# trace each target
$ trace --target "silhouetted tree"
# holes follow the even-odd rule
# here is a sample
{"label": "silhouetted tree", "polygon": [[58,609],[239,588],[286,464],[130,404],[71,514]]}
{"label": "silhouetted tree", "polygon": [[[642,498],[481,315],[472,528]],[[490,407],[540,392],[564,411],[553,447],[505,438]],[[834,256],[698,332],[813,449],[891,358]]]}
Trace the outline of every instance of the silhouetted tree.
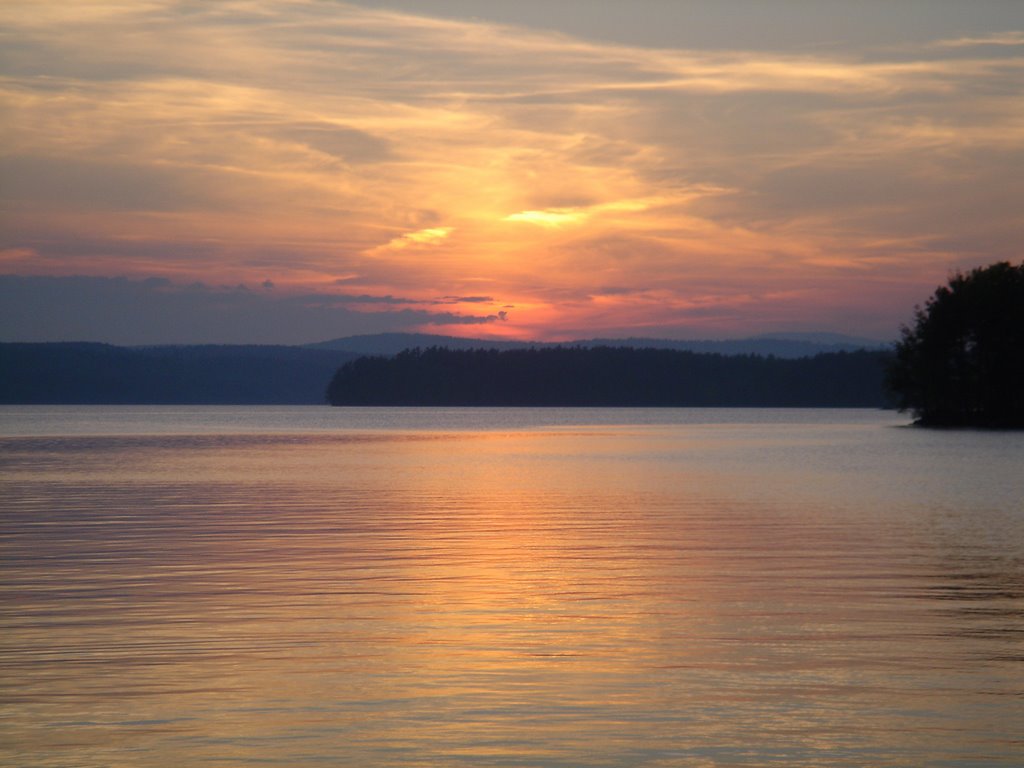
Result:
{"label": "silhouetted tree", "polygon": [[921,425],[945,426],[1024,427],[1024,262],[1019,266],[1001,262],[964,274],[956,273],[945,286],[938,287],[923,308],[916,309],[914,326],[903,329],[889,373],[889,384],[899,396],[899,409],[912,411]]}

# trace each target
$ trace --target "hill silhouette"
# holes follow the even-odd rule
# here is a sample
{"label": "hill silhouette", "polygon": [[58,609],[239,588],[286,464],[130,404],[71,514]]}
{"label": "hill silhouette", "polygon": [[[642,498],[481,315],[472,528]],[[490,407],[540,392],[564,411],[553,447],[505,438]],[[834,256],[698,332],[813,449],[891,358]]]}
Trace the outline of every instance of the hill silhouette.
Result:
{"label": "hill silhouette", "polygon": [[325,384],[341,364],[356,357],[354,353],[283,346],[235,345],[164,346],[132,348],[85,342],[58,343],[0,343],[0,403],[13,404],[323,404]]}

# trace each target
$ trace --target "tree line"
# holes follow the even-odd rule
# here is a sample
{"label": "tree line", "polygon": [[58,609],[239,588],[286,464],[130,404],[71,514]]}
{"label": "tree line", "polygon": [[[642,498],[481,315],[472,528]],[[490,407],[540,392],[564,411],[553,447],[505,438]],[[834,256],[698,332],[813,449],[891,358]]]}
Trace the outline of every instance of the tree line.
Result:
{"label": "tree line", "polygon": [[502,406],[879,407],[887,405],[885,374],[889,353],[874,351],[826,353],[807,358],[787,359],[749,355],[730,356],[661,349],[604,346],[593,348],[569,347],[498,350],[489,349],[455,350],[440,347],[406,350],[393,357],[369,356],[348,362],[339,369],[328,386],[327,399],[333,405],[422,406]]}

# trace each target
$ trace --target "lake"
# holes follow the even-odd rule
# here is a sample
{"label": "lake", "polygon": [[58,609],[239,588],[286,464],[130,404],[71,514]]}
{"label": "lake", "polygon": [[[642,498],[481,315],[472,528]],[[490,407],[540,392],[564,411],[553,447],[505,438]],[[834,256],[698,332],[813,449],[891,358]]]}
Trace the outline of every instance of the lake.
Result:
{"label": "lake", "polygon": [[1021,766],[1024,757],[1024,433],[918,430],[899,413],[865,410],[652,409],[459,409],[284,407],[38,407],[0,407],[2,578],[0,582],[0,763],[21,766]]}

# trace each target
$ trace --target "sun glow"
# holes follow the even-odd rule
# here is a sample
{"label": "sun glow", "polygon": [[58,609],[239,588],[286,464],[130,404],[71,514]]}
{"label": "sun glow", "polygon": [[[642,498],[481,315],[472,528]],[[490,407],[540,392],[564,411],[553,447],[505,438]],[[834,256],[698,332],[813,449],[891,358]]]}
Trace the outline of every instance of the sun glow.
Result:
{"label": "sun glow", "polygon": [[[249,1],[219,12],[185,13],[172,3],[114,4],[86,12],[80,4],[40,0],[29,14],[10,4],[0,9],[0,21],[19,41],[16,64],[0,80],[0,102],[5,110],[4,213],[0,268],[13,275],[167,277],[183,284],[277,285],[268,297],[341,288],[382,298],[376,317],[390,325],[549,338],[575,332],[631,334],[640,324],[674,334],[818,328],[891,336],[921,293],[962,263],[1017,258],[1022,233],[1020,149],[1024,144],[1024,59],[1018,31],[940,38],[886,53],[846,54],[652,48],[591,41],[525,28],[336,4]],[[473,303],[439,309],[432,297],[476,294],[482,286],[496,303],[485,313]],[[786,309],[768,298],[785,290],[795,296]],[[504,321],[490,319],[506,304],[516,305]],[[393,297],[417,298],[416,315]]]}
{"label": "sun glow", "polygon": [[550,228],[555,228],[570,224],[579,223],[587,218],[587,214],[583,211],[568,209],[553,209],[544,211],[524,211],[506,216],[503,220],[508,221],[528,223]]}

